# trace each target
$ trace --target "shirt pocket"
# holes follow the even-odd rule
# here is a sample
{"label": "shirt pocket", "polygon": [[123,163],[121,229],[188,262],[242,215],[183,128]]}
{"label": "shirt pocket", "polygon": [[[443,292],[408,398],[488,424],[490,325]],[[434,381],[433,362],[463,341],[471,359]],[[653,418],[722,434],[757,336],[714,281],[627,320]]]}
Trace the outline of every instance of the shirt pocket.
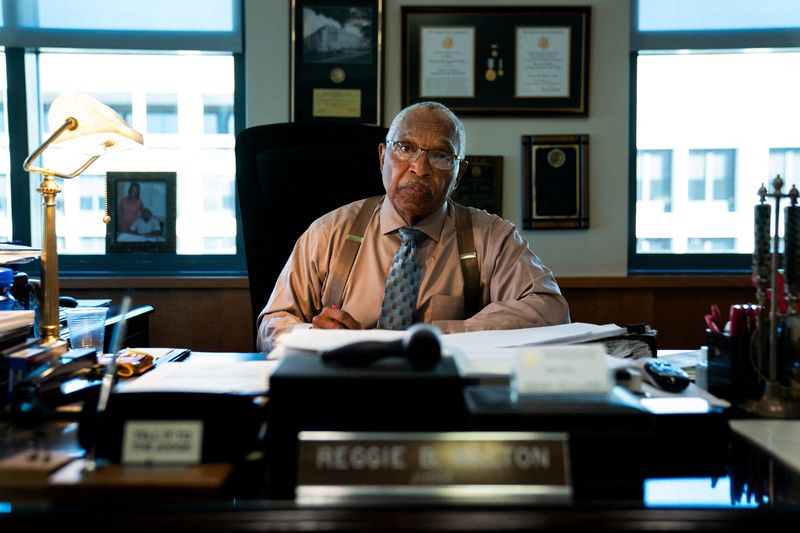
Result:
{"label": "shirt pocket", "polygon": [[464,301],[463,296],[436,295],[431,298],[429,310],[431,315],[426,318],[426,322],[437,320],[463,320],[463,309]]}

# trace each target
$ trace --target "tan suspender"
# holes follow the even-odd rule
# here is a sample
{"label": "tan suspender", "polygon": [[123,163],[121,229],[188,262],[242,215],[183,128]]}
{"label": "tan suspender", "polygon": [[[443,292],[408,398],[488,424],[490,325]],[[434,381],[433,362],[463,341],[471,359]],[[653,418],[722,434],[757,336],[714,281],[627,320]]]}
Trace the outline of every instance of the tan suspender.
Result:
{"label": "tan suspender", "polygon": [[361,208],[349,229],[340,253],[334,262],[329,281],[331,301],[323,302],[323,306],[337,305],[341,308],[345,283],[349,277],[351,271],[369,221],[376,207],[383,197],[382,195],[367,198]]}
{"label": "tan suspender", "polygon": [[[382,201],[383,196],[368,197],[365,201],[349,229],[346,239],[339,254],[334,261],[328,283],[331,300],[322,303],[326,306],[333,305],[342,306],[344,287],[350,274],[368,223],[378,204]],[[468,208],[452,202],[454,208],[458,247],[464,281],[464,318],[469,318],[479,311],[482,307],[479,270],[477,256],[475,249],[470,213]]]}
{"label": "tan suspender", "polygon": [[480,286],[480,280],[479,267],[474,242],[471,219],[471,215],[468,208],[451,201],[455,212],[455,220],[459,255],[464,283],[464,318],[470,318],[483,307]]}

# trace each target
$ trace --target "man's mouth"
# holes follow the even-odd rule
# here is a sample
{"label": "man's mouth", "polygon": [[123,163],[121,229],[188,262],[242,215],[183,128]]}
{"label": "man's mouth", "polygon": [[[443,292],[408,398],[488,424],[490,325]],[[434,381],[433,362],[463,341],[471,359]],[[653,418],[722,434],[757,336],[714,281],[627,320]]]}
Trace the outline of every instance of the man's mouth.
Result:
{"label": "man's mouth", "polygon": [[411,182],[413,183],[406,184],[401,187],[401,190],[405,193],[411,194],[417,196],[427,196],[431,194],[430,188],[426,185],[422,183],[416,182]]}

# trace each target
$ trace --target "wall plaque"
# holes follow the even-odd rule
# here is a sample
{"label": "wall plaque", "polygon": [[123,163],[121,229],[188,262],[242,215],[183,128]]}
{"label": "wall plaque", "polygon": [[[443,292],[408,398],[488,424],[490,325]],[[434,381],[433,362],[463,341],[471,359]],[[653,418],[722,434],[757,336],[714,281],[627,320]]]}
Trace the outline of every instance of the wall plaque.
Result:
{"label": "wall plaque", "polygon": [[460,204],[485,210],[502,217],[502,202],[503,160],[502,156],[467,156],[466,158],[468,162],[467,170],[452,195],[452,199]]}
{"label": "wall plaque", "polygon": [[524,229],[585,229],[589,227],[588,166],[588,135],[524,135],[522,139],[524,178],[524,212],[523,225]]}

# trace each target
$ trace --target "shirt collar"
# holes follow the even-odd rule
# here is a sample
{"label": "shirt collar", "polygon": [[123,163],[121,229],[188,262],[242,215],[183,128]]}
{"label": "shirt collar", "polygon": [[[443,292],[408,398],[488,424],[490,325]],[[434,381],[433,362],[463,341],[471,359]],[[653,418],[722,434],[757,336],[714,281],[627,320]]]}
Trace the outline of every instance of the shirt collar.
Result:
{"label": "shirt collar", "polygon": [[[438,210],[431,214],[414,226],[426,234],[426,236],[439,243],[443,226],[448,214],[447,205],[446,201]],[[381,234],[385,235],[408,225],[396,210],[386,194],[383,201],[380,213],[380,230]]]}

